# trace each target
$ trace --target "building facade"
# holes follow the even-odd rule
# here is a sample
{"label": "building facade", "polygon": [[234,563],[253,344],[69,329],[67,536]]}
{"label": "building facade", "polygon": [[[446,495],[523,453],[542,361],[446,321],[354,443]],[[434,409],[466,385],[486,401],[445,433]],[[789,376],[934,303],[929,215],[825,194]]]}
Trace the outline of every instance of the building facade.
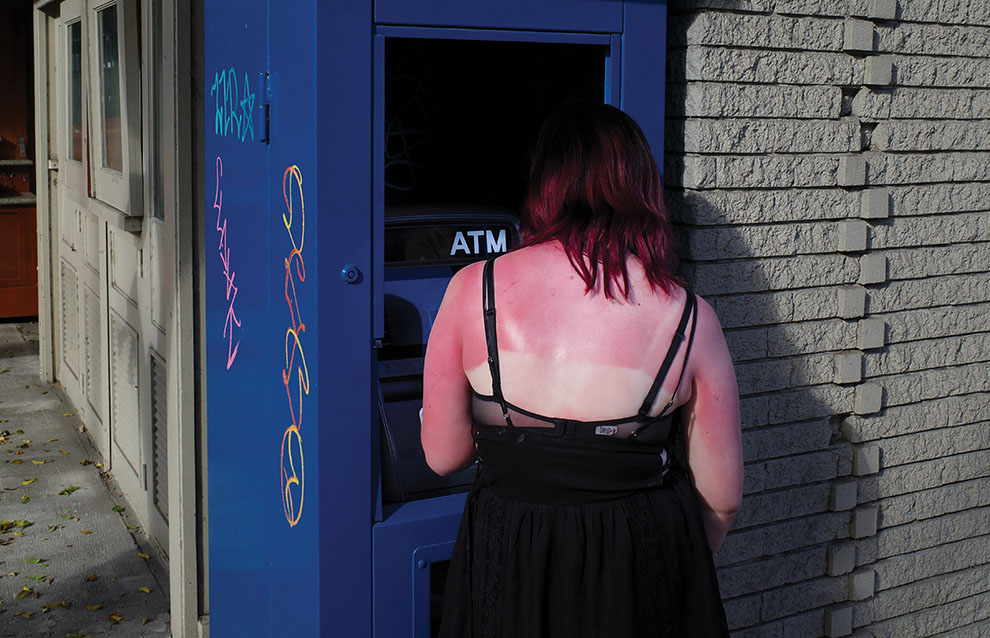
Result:
{"label": "building facade", "polygon": [[[664,173],[669,205],[682,241],[683,273],[693,289],[713,304],[726,331],[742,394],[746,479],[742,511],[716,562],[731,629],[736,636],[978,636],[990,629],[990,538],[985,525],[990,509],[990,319],[990,7],[980,2],[868,0],[671,0],[667,9],[666,77],[658,70],[655,83],[666,90]],[[62,385],[142,522],[169,562],[174,636],[196,636],[209,632],[208,483],[208,432],[207,326],[207,252],[217,245],[212,215],[214,168],[202,151],[215,123],[203,121],[215,69],[204,69],[208,6],[181,0],[35,2],[36,173],[42,374]],[[254,112],[252,134],[262,135],[265,112]],[[324,368],[325,377],[346,379],[347,371]]]}

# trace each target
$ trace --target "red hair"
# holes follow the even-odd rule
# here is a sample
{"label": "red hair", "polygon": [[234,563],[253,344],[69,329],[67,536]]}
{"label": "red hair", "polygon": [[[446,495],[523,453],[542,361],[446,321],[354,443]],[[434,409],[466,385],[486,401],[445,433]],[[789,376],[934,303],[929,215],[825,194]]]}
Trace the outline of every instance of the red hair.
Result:
{"label": "red hair", "polygon": [[523,247],[556,240],[561,243],[571,264],[584,281],[589,292],[595,288],[600,275],[606,298],[616,299],[614,288],[627,300],[630,292],[626,259],[631,254],[641,261],[651,288],[671,292],[674,285],[683,283],[672,273],[677,263],[675,242],[662,197],[661,178],[645,137],[635,121],[617,108],[601,104],[578,103],[562,107],[543,124],[533,152],[529,183],[522,210]]}

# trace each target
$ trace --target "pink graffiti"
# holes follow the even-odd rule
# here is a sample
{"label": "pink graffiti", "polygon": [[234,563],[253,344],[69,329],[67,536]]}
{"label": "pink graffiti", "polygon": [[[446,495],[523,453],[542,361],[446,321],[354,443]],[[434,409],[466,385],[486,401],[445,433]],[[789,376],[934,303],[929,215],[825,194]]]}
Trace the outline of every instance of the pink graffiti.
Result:
{"label": "pink graffiti", "polygon": [[234,283],[235,273],[230,267],[230,251],[227,241],[227,219],[222,214],[223,191],[220,187],[220,179],[223,173],[222,159],[218,156],[216,160],[216,184],[215,197],[213,206],[217,213],[216,230],[220,233],[218,247],[220,259],[223,266],[223,272],[226,282],[226,298],[228,305],[223,331],[223,335],[228,341],[228,354],[226,368],[230,369],[236,357],[239,345],[239,338],[235,345],[234,340],[234,327],[241,327],[241,321],[237,318],[234,306],[238,288]]}

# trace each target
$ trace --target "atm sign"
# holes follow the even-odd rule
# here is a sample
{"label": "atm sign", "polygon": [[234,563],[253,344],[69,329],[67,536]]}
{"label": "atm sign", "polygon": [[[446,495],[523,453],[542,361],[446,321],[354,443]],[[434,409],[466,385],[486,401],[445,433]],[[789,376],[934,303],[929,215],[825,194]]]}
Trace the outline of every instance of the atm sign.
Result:
{"label": "atm sign", "polygon": [[489,220],[463,223],[437,222],[433,220],[404,220],[386,224],[384,242],[386,266],[398,266],[463,265],[487,257],[506,253],[518,243],[519,237],[514,221]]}
{"label": "atm sign", "polygon": [[[503,253],[507,251],[507,241],[506,232],[504,228],[496,231],[490,229],[465,231],[457,231],[454,236],[449,255],[453,257]],[[484,252],[480,247],[484,242]]]}

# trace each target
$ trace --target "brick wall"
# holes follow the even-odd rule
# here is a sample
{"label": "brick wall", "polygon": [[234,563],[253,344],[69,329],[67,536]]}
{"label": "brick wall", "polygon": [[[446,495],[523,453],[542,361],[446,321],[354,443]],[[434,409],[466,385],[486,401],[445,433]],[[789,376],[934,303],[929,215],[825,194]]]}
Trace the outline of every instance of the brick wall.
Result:
{"label": "brick wall", "polygon": [[722,552],[715,558],[733,636],[990,636],[990,193],[990,3],[948,0],[669,0],[668,119],[665,166],[669,205],[683,239],[686,277],[717,309],[736,363],[742,399],[746,475],[743,508]]}

